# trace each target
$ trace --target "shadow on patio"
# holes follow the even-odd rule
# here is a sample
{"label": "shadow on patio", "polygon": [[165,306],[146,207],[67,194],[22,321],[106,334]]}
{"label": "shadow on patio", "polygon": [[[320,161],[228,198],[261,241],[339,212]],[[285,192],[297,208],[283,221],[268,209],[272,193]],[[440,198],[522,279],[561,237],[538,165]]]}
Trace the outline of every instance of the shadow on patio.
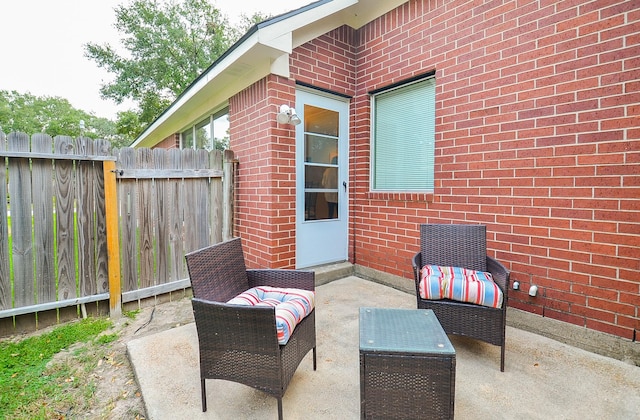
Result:
{"label": "shadow on patio", "polygon": [[[460,337],[450,337],[456,352],[455,415],[456,419],[552,419],[627,419],[640,417],[640,368],[563,344],[548,338],[507,326],[505,373],[500,373],[500,347]],[[358,316],[360,307],[415,308],[415,296],[377,283],[351,276],[316,287],[316,300],[318,368],[314,373],[310,353],[301,363],[283,399],[284,419],[356,419],[360,417]],[[207,382],[208,412],[201,412],[198,348],[195,324],[189,324],[129,341],[127,348],[143,397],[148,418],[156,420],[184,418],[195,419],[254,419],[277,418],[277,400],[247,386],[213,379]],[[187,298],[182,304],[192,306]]]}

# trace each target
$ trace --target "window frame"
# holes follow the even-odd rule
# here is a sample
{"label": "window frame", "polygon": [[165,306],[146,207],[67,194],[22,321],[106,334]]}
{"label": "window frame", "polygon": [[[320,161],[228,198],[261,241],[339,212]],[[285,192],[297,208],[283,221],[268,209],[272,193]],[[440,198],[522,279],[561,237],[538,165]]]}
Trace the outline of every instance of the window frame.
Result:
{"label": "window frame", "polygon": [[[435,94],[436,86],[435,71],[427,74],[370,92],[370,147],[370,191],[374,193],[433,193],[435,181],[435,130],[436,120],[435,111],[436,101]],[[431,125],[414,125],[418,127],[417,134],[424,132],[428,136],[421,150],[405,152],[400,152],[391,157],[404,163],[403,155],[409,154],[411,158],[415,157],[415,153],[427,153],[417,166],[410,167],[405,165],[400,165],[400,171],[412,172],[413,176],[406,179],[396,177],[389,182],[379,181],[385,173],[392,173],[391,166],[385,167],[377,164],[381,147],[380,142],[385,140],[377,138],[380,131],[384,131],[384,128],[377,129],[379,110],[384,104],[380,99],[388,98],[395,93],[403,95],[402,89],[409,99],[412,92],[420,94],[424,93],[417,84],[425,83],[426,92],[429,96],[426,110],[429,119],[421,118],[407,118],[406,121],[414,121],[418,123],[431,120]],[[411,185],[411,182],[421,182],[420,178],[424,175],[424,186]],[[411,112],[417,107],[411,107],[405,111]],[[399,141],[396,145],[402,145]],[[410,127],[409,131],[413,131]]]}
{"label": "window frame", "polygon": [[[180,138],[180,148],[185,149],[190,148],[194,150],[204,149],[209,151],[215,148],[216,131],[215,130],[215,121],[225,115],[229,116],[229,107],[225,106],[217,111],[210,114],[205,118],[197,120],[197,122],[189,125],[179,132]],[[208,140],[202,143],[209,146],[209,148],[202,147],[202,148],[198,147],[197,131],[208,126],[209,136]],[[185,138],[188,132],[192,139],[190,147],[185,147]]]}

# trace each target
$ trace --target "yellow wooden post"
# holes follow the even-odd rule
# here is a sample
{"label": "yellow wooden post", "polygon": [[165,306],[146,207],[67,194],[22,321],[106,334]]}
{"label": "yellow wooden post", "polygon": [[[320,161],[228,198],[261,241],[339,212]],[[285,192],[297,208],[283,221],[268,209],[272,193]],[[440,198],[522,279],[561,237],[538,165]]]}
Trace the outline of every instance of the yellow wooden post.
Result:
{"label": "yellow wooden post", "polygon": [[120,271],[119,248],[118,225],[115,161],[105,161],[103,165],[105,192],[106,229],[107,241],[109,284],[109,292],[110,296],[109,303],[111,317],[120,317],[122,314],[122,305],[121,282]]}

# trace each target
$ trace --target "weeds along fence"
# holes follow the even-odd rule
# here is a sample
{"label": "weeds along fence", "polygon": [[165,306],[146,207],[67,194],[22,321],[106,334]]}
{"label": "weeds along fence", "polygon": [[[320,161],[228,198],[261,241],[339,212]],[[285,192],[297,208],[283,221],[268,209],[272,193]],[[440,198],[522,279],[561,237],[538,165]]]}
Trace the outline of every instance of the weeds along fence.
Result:
{"label": "weeds along fence", "polygon": [[233,175],[233,153],[227,150],[224,157],[220,151],[165,149],[111,149],[108,141],[37,134],[12,133],[7,135],[0,132],[0,157],[4,166],[0,173],[0,320],[15,324],[17,317],[108,300],[111,313],[121,311],[121,304],[190,287],[184,259],[185,253],[230,237]]}

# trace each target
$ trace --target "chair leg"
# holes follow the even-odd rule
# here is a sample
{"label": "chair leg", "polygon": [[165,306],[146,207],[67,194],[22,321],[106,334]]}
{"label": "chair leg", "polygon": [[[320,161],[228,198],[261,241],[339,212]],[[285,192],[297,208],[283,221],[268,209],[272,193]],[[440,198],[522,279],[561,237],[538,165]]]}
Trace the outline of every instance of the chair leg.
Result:
{"label": "chair leg", "polygon": [[201,378],[201,391],[202,407],[202,411],[205,412],[207,411],[206,392],[205,379],[206,378]]}
{"label": "chair leg", "polygon": [[316,371],[317,364],[316,361],[316,347],[313,347],[313,370]]}
{"label": "chair leg", "polygon": [[501,346],[501,369],[500,367],[501,372],[504,372],[505,354],[505,343],[503,342]]}
{"label": "chair leg", "polygon": [[281,420],[283,419],[282,399],[283,398],[277,398],[278,406],[278,419]]}

